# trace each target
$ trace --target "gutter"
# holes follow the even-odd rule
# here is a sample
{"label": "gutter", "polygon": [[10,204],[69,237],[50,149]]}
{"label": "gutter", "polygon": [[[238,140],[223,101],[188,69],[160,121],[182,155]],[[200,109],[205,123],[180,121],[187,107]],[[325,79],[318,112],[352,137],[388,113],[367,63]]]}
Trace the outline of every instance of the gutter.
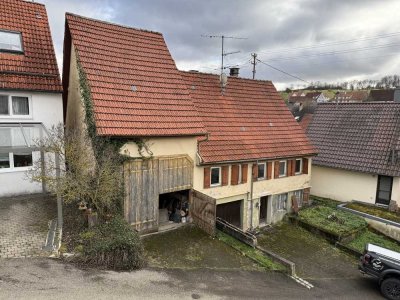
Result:
{"label": "gutter", "polygon": [[197,153],[196,153],[198,160],[199,160],[198,165],[202,164],[204,161],[200,154],[199,147],[200,149],[200,143],[201,143],[205,142],[209,140],[209,133],[207,132],[205,136],[205,139],[201,140],[200,139],[197,143]]}

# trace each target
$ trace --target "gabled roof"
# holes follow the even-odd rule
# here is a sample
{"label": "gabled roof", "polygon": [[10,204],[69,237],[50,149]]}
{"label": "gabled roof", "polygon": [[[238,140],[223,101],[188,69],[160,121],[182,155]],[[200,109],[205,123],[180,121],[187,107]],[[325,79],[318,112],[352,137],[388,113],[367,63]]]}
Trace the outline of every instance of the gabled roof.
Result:
{"label": "gabled roof", "polygon": [[162,36],[160,33],[131,28],[91,19],[67,13],[66,18],[66,28],[64,48],[65,52],[63,82],[65,90],[64,97],[64,106],[68,97],[68,87],[71,41],[74,46],[81,65],[88,78],[95,115],[97,134],[107,136],[188,136],[205,135],[205,130],[191,99]]}
{"label": "gabled roof", "polygon": [[368,91],[341,91],[343,92],[338,92],[332,100],[342,102],[361,102],[367,100],[369,93]]}
{"label": "gabled roof", "polygon": [[309,137],[318,150],[318,156],[313,159],[313,164],[323,166],[382,175],[395,176],[400,176],[400,158],[393,164],[391,158],[392,150],[399,146],[400,130],[400,103],[368,102],[364,103],[342,103],[338,104],[332,103],[318,105],[307,131]]}
{"label": "gabled roof", "polygon": [[297,123],[273,85],[270,81],[252,80],[233,77],[228,77],[228,83],[222,96],[219,76],[215,75],[196,72],[182,72],[181,73],[196,107],[209,134],[208,140],[199,142],[200,154],[205,164],[209,163],[233,161],[253,161],[257,160],[314,155],[316,151],[309,141],[301,127]]}
{"label": "gabled roof", "polygon": [[[384,90],[372,90],[370,91],[369,100],[372,101],[395,101],[395,94],[398,95],[399,93],[397,92],[396,94],[396,89],[388,89]],[[400,99],[396,99],[398,102]],[[399,91],[398,88],[397,91]]]}
{"label": "gabled roof", "polygon": [[14,31],[22,33],[23,49],[23,53],[10,53],[0,52],[0,89],[22,90],[55,92],[61,92],[62,90],[55,54],[52,42],[46,10],[44,5],[36,3],[19,0],[1,0],[0,11],[0,30]]}

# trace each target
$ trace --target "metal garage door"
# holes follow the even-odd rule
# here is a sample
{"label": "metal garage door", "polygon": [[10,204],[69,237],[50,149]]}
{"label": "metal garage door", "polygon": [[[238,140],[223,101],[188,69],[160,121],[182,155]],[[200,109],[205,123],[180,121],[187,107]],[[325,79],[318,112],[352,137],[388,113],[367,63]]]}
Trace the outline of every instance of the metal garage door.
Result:
{"label": "metal garage door", "polygon": [[240,201],[235,201],[223,204],[221,204],[217,205],[217,217],[221,218],[229,223],[238,227],[241,227],[241,206],[242,200],[238,200]]}

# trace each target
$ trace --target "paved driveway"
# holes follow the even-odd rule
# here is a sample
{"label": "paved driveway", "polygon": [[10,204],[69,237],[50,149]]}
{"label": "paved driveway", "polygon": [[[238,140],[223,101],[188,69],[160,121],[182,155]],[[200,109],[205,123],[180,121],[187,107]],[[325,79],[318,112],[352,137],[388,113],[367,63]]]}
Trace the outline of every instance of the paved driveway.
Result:
{"label": "paved driveway", "polygon": [[0,258],[30,257],[37,256],[42,254],[41,250],[46,240],[49,220],[56,218],[56,200],[51,197],[47,196],[41,195],[33,195],[4,198],[0,198]]}

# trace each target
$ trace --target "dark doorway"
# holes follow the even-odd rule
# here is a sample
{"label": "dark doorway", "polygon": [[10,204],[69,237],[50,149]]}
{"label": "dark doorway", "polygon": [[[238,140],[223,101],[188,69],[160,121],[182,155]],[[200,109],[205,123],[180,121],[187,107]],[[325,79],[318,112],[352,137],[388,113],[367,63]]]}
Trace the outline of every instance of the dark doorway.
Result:
{"label": "dark doorway", "polygon": [[238,200],[240,201],[235,201],[223,204],[221,204],[217,205],[217,217],[218,217],[237,227],[241,227],[241,206],[242,200]]}
{"label": "dark doorway", "polygon": [[189,190],[180,191],[171,193],[161,194],[159,196],[159,224],[162,225],[168,223],[177,223],[186,222],[189,211]]}
{"label": "dark doorway", "polygon": [[267,219],[267,206],[268,196],[265,196],[260,198],[260,208],[259,223],[261,224],[265,224]]}
{"label": "dark doorway", "polygon": [[391,198],[392,189],[393,181],[393,177],[379,175],[378,178],[378,182],[376,200],[376,204],[387,205],[389,205]]}

